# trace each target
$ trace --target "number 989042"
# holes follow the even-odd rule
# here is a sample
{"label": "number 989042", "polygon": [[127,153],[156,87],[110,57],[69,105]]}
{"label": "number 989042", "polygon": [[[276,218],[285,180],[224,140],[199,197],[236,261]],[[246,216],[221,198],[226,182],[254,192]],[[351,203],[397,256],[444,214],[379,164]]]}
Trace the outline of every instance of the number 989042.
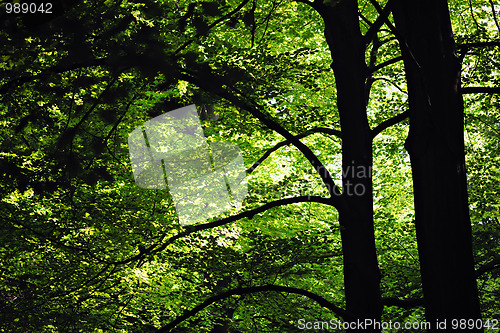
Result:
{"label": "number 989042", "polygon": [[53,6],[52,3],[35,3],[23,2],[21,3],[9,3],[5,4],[5,13],[10,14],[33,14],[37,13],[46,14],[52,14],[52,10]]}

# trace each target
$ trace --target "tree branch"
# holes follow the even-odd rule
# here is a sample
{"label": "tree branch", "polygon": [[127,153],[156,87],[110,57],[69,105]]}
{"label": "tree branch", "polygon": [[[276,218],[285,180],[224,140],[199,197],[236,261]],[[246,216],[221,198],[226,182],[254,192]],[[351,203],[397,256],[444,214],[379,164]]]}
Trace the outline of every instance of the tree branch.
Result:
{"label": "tree branch", "polygon": [[478,277],[487,272],[493,270],[497,268],[500,268],[500,258],[497,258],[490,262],[481,266],[475,271],[476,277]]}
{"label": "tree branch", "polygon": [[256,23],[255,15],[256,5],[256,0],[253,0],[252,7],[250,11],[250,13],[252,13],[253,20],[251,28],[251,48],[254,48],[255,43],[255,39],[256,29],[257,28]]}
{"label": "tree branch", "polygon": [[473,21],[476,26],[477,30],[480,31],[481,29],[476,19],[474,14],[473,5],[471,0],[467,1],[469,2],[469,7],[471,15],[471,17]]}
{"label": "tree branch", "polygon": [[500,25],[496,15],[495,6],[492,0],[489,0],[489,1],[492,11],[493,18],[498,31],[499,34],[500,32]]}
{"label": "tree branch", "polygon": [[[266,151],[266,153],[260,158],[248,169],[245,171],[249,174],[253,172],[258,166],[274,152],[283,146],[290,145],[292,141],[286,140],[277,144],[273,147]],[[298,139],[301,139],[312,134],[317,133],[323,133],[332,135],[341,138],[341,131],[327,128],[320,127],[308,131],[305,133],[294,136]]]}
{"label": "tree branch", "polygon": [[300,196],[298,197],[286,198],[267,203],[260,207],[225,218],[213,222],[186,227],[186,230],[170,238],[161,246],[157,249],[151,251],[153,254],[163,250],[174,241],[180,238],[196,232],[221,226],[245,218],[253,218],[257,214],[264,212],[272,208],[295,203],[308,202],[315,202],[327,205],[332,205],[331,199],[318,196]]}
{"label": "tree branch", "polygon": [[223,88],[219,82],[223,81],[215,75],[206,74],[201,78],[194,77],[192,73],[187,74],[179,73],[179,78],[194,84],[208,92],[215,94],[227,100],[236,106],[250,113],[270,129],[281,135],[295,146],[313,166],[327,188],[331,196],[332,203],[335,202],[334,206],[339,210],[343,210],[345,206],[341,191],[335,183],[330,173],[308,146],[304,144],[292,134],[278,123],[273,120],[270,116],[260,111],[262,106],[254,104],[252,101],[248,102],[241,97],[243,93],[239,91],[233,86],[231,87],[234,92],[230,92]]}
{"label": "tree branch", "polygon": [[421,65],[418,62],[416,58],[403,37],[396,28],[390,21],[388,18],[384,16],[384,8],[383,10],[377,0],[369,0],[369,1],[374,7],[379,14],[380,16],[384,18],[384,22],[397,39],[401,47],[405,48],[410,56],[412,61],[414,62],[417,67],[417,68],[421,69]]}
{"label": "tree branch", "polygon": [[354,320],[354,316],[349,312],[335,305],[321,296],[306,290],[297,288],[269,284],[269,285],[250,287],[244,287],[232,289],[217,295],[210,297],[203,302],[192,309],[185,312],[167,325],[160,328],[157,332],[160,333],[166,333],[171,332],[173,328],[180,323],[196,314],[212,304],[235,295],[242,295],[260,292],[266,292],[270,291],[281,292],[296,294],[305,296],[316,302],[323,307],[327,308],[340,317],[347,321]]}
{"label": "tree branch", "polygon": [[407,95],[408,93],[401,88],[395,83],[391,81],[391,80],[384,77],[374,77],[376,78],[372,78],[372,83],[378,80],[381,80],[389,83],[396,88],[401,92]]}
{"label": "tree branch", "polygon": [[465,49],[481,47],[497,46],[498,48],[500,45],[500,41],[488,41],[486,42],[474,42],[458,44],[457,47],[459,49]]}
{"label": "tree branch", "polygon": [[372,139],[374,138],[384,130],[391,126],[392,126],[402,121],[407,118],[408,118],[409,114],[409,110],[406,111],[396,116],[384,121],[378,125],[371,131],[372,135]]}
{"label": "tree branch", "polygon": [[[421,298],[399,299],[394,297],[386,297],[381,299],[384,306],[395,306],[406,309],[423,306],[424,304],[424,300],[425,299]],[[476,278],[487,272],[495,269],[500,267],[500,257],[490,262],[479,267],[475,272]]]}
{"label": "tree branch", "polygon": [[364,22],[370,27],[373,25],[373,24],[374,23],[369,20],[368,19],[361,11],[358,11],[358,14],[359,16],[363,21]]}
{"label": "tree branch", "polygon": [[[267,203],[260,207],[248,211],[242,212],[236,215],[225,218],[212,222],[203,224],[193,225],[185,227],[185,230],[169,238],[160,245],[154,244],[145,249],[144,252],[129,258],[115,262],[108,262],[111,264],[120,265],[143,259],[148,254],[152,255],[161,252],[169,245],[178,239],[185,237],[196,232],[221,226],[237,221],[244,218],[253,218],[254,215],[264,212],[272,208],[295,203],[308,202],[316,202],[331,206],[332,204],[331,199],[318,196],[300,196],[298,197],[286,198]],[[163,237],[160,241],[163,241]]]}
{"label": "tree branch", "polygon": [[464,94],[487,93],[485,94],[500,94],[500,87],[462,87],[461,89],[461,93]]}
{"label": "tree branch", "polygon": [[[246,5],[250,0],[243,0],[235,9],[223,16],[216,20],[211,24],[207,27],[207,31],[208,31],[217,25],[221,22],[230,17],[236,13]],[[197,38],[203,35],[200,33],[196,33],[195,37],[189,40],[180,46],[173,54],[176,55],[196,40],[196,38]]]}
{"label": "tree branch", "polygon": [[459,44],[456,45],[457,49],[461,51],[460,58],[459,56],[460,62],[461,63],[462,63],[470,48],[479,48],[483,47],[500,46],[500,41],[489,41],[485,42],[474,42]]}
{"label": "tree branch", "polygon": [[366,33],[364,37],[365,46],[366,45],[367,45],[372,41],[373,41],[379,30],[384,23],[387,19],[391,11],[391,6],[392,0],[389,0],[386,4],[381,13],[379,11],[379,16]]}
{"label": "tree branch", "polygon": [[402,58],[404,57],[400,56],[395,58],[394,58],[384,62],[378,65],[377,65],[371,69],[371,71],[372,73],[377,71],[385,67],[398,62],[404,59]]}
{"label": "tree branch", "polygon": [[269,25],[272,14],[273,14],[280,4],[278,1],[273,1],[273,3],[268,15],[266,16],[261,24],[265,23],[265,27],[261,37],[258,42],[257,44],[260,45],[263,41],[265,37],[268,30]]}

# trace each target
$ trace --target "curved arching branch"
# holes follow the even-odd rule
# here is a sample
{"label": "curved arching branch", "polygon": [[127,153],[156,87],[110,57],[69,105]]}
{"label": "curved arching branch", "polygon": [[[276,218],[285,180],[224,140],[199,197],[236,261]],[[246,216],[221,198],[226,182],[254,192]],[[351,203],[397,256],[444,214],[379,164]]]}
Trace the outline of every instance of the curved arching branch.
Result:
{"label": "curved arching branch", "polygon": [[212,304],[227,298],[238,295],[242,295],[261,292],[270,292],[268,291],[291,293],[305,296],[316,302],[321,306],[327,308],[340,317],[347,321],[354,320],[354,316],[349,312],[335,305],[321,296],[306,290],[298,288],[290,287],[268,284],[268,285],[249,287],[244,287],[232,289],[214,296],[210,297],[203,302],[192,309],[184,312],[184,313],[168,324],[160,328],[157,332],[160,333],[166,333],[171,332],[173,328],[185,320],[195,315]]}
{"label": "curved arching branch", "polygon": [[409,94],[405,91],[395,83],[391,81],[391,80],[384,77],[376,77],[372,79],[373,82],[378,81],[383,81],[387,82],[404,94],[408,95],[406,94]]}
{"label": "curved arching branch", "polygon": [[[248,174],[252,173],[258,166],[274,152],[284,146],[292,144],[291,140],[286,140],[281,142],[280,142],[273,147],[266,151],[263,156],[256,161],[251,167],[246,170]],[[310,130],[305,133],[294,136],[298,139],[301,139],[310,135],[317,133],[322,133],[327,134],[341,138],[341,131],[322,127],[318,127],[320,128],[315,128]]]}
{"label": "curved arching branch", "polygon": [[142,252],[132,257],[119,261],[109,263],[111,264],[120,265],[143,259],[148,255],[152,255],[160,252],[175,241],[179,239],[187,236],[196,232],[213,228],[228,224],[244,218],[253,218],[254,215],[264,212],[272,208],[295,203],[312,202],[321,203],[327,205],[332,205],[331,199],[318,196],[300,196],[298,197],[286,198],[267,203],[260,207],[250,210],[225,218],[209,223],[187,226],[184,231],[180,232],[164,241],[162,239],[159,243],[151,245]]}
{"label": "curved arching branch", "polygon": [[408,110],[404,112],[387,120],[384,121],[375,127],[372,131],[372,138],[374,138],[384,130],[402,121],[407,118],[408,118],[409,114],[409,110]]}
{"label": "curved arching branch", "polygon": [[392,59],[391,59],[379,64],[379,65],[374,66],[371,70],[372,73],[377,71],[385,67],[398,62],[404,59],[403,58],[402,56],[398,56],[400,57],[396,57]]}

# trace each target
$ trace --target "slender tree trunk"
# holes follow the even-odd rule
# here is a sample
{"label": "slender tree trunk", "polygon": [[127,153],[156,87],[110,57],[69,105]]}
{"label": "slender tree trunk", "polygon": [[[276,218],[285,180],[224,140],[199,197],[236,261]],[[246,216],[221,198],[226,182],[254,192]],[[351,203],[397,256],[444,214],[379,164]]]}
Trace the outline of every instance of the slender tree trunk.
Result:
{"label": "slender tree trunk", "polygon": [[380,288],[380,272],[378,266],[374,236],[372,182],[372,143],[366,111],[365,80],[366,70],[365,51],[359,26],[357,0],[345,0],[335,5],[321,5],[318,9],[325,23],[325,34],[332,56],[332,68],[336,79],[337,101],[340,116],[342,139],[343,196],[346,204],[344,209],[339,210],[344,263],[344,279],[347,310],[360,319],[373,319],[380,320],[382,311]]}
{"label": "slender tree trunk", "polygon": [[473,264],[471,229],[468,207],[463,131],[463,102],[460,92],[460,63],[456,54],[449,13],[446,0],[395,0],[393,10],[396,26],[404,42],[401,47],[406,71],[410,108],[410,129],[406,144],[410,156],[413,175],[417,238],[426,311],[426,319],[432,323],[445,320],[450,328],[452,319],[476,319],[481,317]]}

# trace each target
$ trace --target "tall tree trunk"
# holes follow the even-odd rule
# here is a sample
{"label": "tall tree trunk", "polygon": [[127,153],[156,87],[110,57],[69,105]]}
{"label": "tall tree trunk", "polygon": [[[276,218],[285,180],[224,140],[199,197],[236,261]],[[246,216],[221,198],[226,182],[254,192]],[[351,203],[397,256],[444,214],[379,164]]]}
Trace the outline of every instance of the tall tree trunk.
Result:
{"label": "tall tree trunk", "polygon": [[449,328],[453,319],[480,319],[480,310],[473,262],[471,228],[468,207],[463,131],[463,102],[460,92],[460,63],[456,53],[448,8],[446,0],[395,0],[393,10],[396,26],[402,38],[402,52],[406,72],[410,109],[410,127],[406,148],[410,154],[413,178],[417,238],[425,303],[426,319],[433,324],[446,319]]}
{"label": "tall tree trunk", "polygon": [[368,318],[380,320],[382,311],[380,288],[380,273],[377,260],[374,235],[373,216],[372,176],[372,144],[366,109],[365,82],[365,50],[359,26],[357,0],[344,0],[334,5],[322,4],[317,9],[325,22],[325,34],[332,56],[332,67],[335,76],[337,92],[337,103],[340,116],[342,139],[343,196],[346,206],[339,211],[344,264],[344,279],[347,310],[353,313],[355,317],[362,319]]}

